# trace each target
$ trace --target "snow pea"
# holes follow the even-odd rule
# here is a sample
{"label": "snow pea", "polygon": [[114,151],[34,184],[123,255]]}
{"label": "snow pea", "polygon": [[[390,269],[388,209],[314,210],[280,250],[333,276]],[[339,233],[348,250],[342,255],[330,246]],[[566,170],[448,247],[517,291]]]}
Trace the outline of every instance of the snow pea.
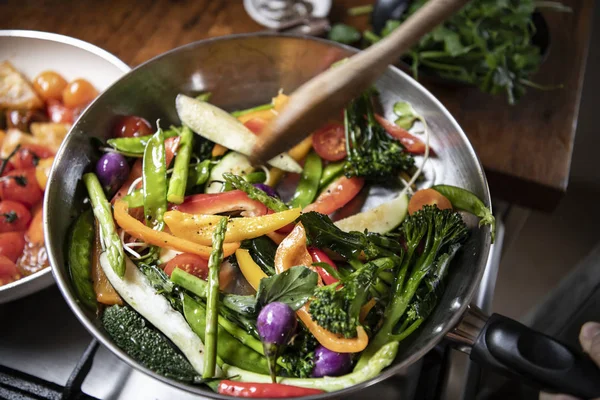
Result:
{"label": "snow pea", "polygon": [[495,218],[489,208],[474,194],[468,190],[453,186],[447,185],[436,185],[431,188],[435,190],[447,198],[451,203],[454,208],[468,212],[475,215],[480,218],[479,225],[490,225],[491,231],[491,242],[494,243],[495,237]]}
{"label": "snow pea", "polygon": [[[149,135],[147,136],[131,137],[117,138],[109,139],[107,142],[111,147],[120,152],[125,153],[132,156],[142,156],[147,144],[154,135]],[[173,137],[178,135],[177,130],[172,129],[165,132],[164,137],[167,138]]]}
{"label": "snow pea", "polygon": [[[244,345],[223,328],[219,325],[217,329],[218,342],[217,349],[217,353],[220,359],[229,364],[233,364],[240,368],[259,373],[268,374],[268,366],[266,358],[248,347]],[[205,332],[206,310],[203,304],[196,301],[188,295],[184,295],[183,302],[184,315],[186,320],[192,329],[200,338],[204,343],[205,337]]]}
{"label": "snow pea", "polygon": [[177,204],[183,203],[187,183],[189,168],[189,164],[191,156],[193,143],[193,132],[186,126],[184,126],[181,133],[177,156],[176,155],[173,171],[170,178],[167,196],[167,201]]}
{"label": "snow pea", "polygon": [[189,168],[188,174],[187,187],[191,187],[199,185],[206,183],[210,175],[212,164],[211,160],[207,159]]}
{"label": "snow pea", "polygon": [[96,295],[94,291],[91,273],[91,261],[92,249],[95,236],[94,217],[91,208],[81,214],[74,223],[71,233],[68,252],[68,261],[69,269],[72,281],[80,301],[86,306],[92,309],[96,309]]}
{"label": "snow pea", "polygon": [[322,189],[331,183],[334,179],[338,177],[342,174],[344,169],[345,161],[338,161],[340,162],[329,163],[323,170],[323,172],[319,182],[319,189]]}
{"label": "snow pea", "polygon": [[316,198],[320,180],[323,171],[321,158],[314,152],[310,152],[306,158],[300,181],[296,189],[296,191],[291,201],[292,208],[300,207],[304,208]]}
{"label": "snow pea", "polygon": [[165,139],[163,131],[159,128],[158,130],[147,143],[144,153],[143,160],[143,186],[144,214],[147,226],[157,227],[162,230],[163,222],[163,215],[167,208],[167,185],[166,162],[166,156],[164,143]]}
{"label": "snow pea", "polygon": [[244,179],[248,182],[252,184],[259,183],[264,183],[266,180],[266,175],[264,171],[256,171],[248,174],[244,176]]}
{"label": "snow pea", "polygon": [[123,200],[127,202],[129,206],[129,208],[135,208],[140,207],[144,205],[143,200],[143,191],[141,190],[134,190],[133,192],[123,197]]}

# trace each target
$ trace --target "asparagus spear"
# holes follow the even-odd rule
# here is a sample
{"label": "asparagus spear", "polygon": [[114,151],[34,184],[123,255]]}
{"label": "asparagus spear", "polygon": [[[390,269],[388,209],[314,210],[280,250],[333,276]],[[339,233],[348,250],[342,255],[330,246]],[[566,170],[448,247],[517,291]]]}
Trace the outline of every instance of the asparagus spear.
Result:
{"label": "asparagus spear", "polygon": [[210,256],[208,265],[209,269],[206,318],[205,339],[205,354],[203,378],[214,378],[216,364],[217,348],[218,303],[219,289],[219,269],[223,259],[223,254],[222,247],[225,235],[228,218],[224,216],[217,225],[213,234],[212,243],[213,249]]}
{"label": "asparagus spear", "polygon": [[88,173],[83,176],[84,185],[85,183],[93,208],[93,213],[99,224],[103,246],[110,264],[119,277],[123,277],[125,273],[125,256],[123,250],[121,241],[117,233],[112,215],[111,208],[100,183],[97,177],[94,173]]}
{"label": "asparagus spear", "polygon": [[181,133],[178,152],[175,161],[173,172],[170,179],[167,197],[167,201],[177,204],[181,204],[183,201],[185,193],[187,181],[193,141],[193,133],[188,126],[184,126]]}

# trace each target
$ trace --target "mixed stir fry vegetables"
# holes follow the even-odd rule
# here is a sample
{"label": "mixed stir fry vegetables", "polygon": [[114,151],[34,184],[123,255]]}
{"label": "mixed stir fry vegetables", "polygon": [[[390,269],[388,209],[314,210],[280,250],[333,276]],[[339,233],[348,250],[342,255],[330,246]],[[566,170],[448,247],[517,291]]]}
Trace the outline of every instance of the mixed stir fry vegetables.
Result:
{"label": "mixed stir fry vegetables", "polygon": [[[394,360],[399,342],[414,333],[435,308],[443,291],[445,277],[469,232],[458,210],[471,212],[493,227],[494,217],[478,197],[463,189],[443,185],[412,192],[430,151],[426,132],[422,139],[376,113],[377,93],[372,89],[353,101],[343,112],[298,145],[261,166],[252,165],[247,157],[264,126],[285,106],[288,98],[280,92],[270,103],[231,114],[209,103],[208,93],[195,98],[179,95],[175,103],[182,126],[152,129],[147,121],[139,117],[126,117],[133,122],[106,142],[95,168],[83,176],[92,208],[79,215],[70,234],[68,258],[73,284],[83,305],[100,313],[103,326],[116,344],[140,363],[158,374],[192,384],[205,384],[220,393],[241,397],[297,397],[338,390],[375,377]],[[396,198],[365,211],[353,214],[369,185],[404,181],[405,188]],[[401,125],[428,132],[420,117],[407,121],[407,103],[397,103]]]}
{"label": "mixed stir fry vegetables", "polygon": [[0,286],[13,282],[49,266],[44,243],[42,211],[42,199],[50,169],[61,142],[79,113],[97,96],[97,91],[87,80],[78,79],[68,82],[59,74],[53,71],[43,71],[30,82],[8,61],[0,62],[0,241]]}

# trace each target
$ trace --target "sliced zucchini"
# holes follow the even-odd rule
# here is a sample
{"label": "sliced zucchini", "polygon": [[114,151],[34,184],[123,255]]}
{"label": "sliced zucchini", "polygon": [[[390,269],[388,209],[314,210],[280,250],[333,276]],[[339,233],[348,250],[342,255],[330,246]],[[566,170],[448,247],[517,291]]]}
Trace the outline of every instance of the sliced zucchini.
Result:
{"label": "sliced zucchini", "polygon": [[218,164],[213,167],[206,185],[205,193],[218,193],[221,191],[224,179],[223,176],[224,173],[231,173],[235,175],[244,176],[252,172],[254,168],[250,163],[249,159],[244,155],[231,150],[220,160]]}
{"label": "sliced zucchini", "polygon": [[369,232],[381,233],[385,233],[389,232],[401,224],[407,214],[408,202],[408,197],[405,193],[401,193],[398,197],[369,210],[338,221],[334,224],[344,232],[357,231],[363,232],[366,228]]}

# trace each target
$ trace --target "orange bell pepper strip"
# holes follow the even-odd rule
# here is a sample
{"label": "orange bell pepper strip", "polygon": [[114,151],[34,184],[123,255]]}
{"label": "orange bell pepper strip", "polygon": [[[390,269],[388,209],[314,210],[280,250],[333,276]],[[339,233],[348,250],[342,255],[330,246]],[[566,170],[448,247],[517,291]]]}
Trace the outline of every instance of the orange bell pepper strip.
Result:
{"label": "orange bell pepper strip", "polygon": [[34,245],[40,246],[44,244],[43,219],[43,208],[41,203],[33,207],[32,212],[33,216],[25,235],[28,242]]}
{"label": "orange bell pepper strip", "polygon": [[285,236],[287,235],[276,232],[271,232],[266,234],[267,238],[268,237],[274,242],[278,245],[287,237]]}
{"label": "orange bell pepper strip", "polygon": [[[206,259],[210,256],[212,248],[207,246],[201,245],[185,239],[177,237],[165,232],[155,230],[147,226],[128,214],[128,202],[121,200],[117,200],[114,206],[114,217],[118,225],[133,237],[154,245],[188,253],[196,254]],[[224,256],[227,257],[235,252],[241,243],[225,243],[223,247]]]}
{"label": "orange bell pepper strip", "polygon": [[[296,220],[301,214],[300,208],[296,208],[276,213],[256,217],[238,218],[231,218],[227,226],[224,241],[225,243],[238,242],[243,240],[255,238],[277,230]],[[219,221],[223,217],[212,215],[201,215],[184,213],[175,210],[164,213],[164,220],[173,235],[181,238],[185,238],[196,243],[208,246],[212,243],[212,236],[215,228]]]}
{"label": "orange bell pepper strip", "polygon": [[216,143],[213,148],[211,154],[212,157],[218,157],[224,155],[228,150],[227,148],[217,143]]}
{"label": "orange bell pepper strip", "polygon": [[[337,335],[318,325],[311,317],[309,311],[309,303],[307,303],[296,312],[297,315],[321,345],[332,351],[343,353],[357,353],[363,351],[367,346],[369,341],[368,336],[365,331],[361,326],[357,326],[357,337],[349,339]],[[301,223],[298,223],[292,231],[280,244],[277,249],[274,262],[276,272],[280,273],[296,265],[301,265],[310,266],[312,263],[312,258],[306,246],[306,233]]]}
{"label": "orange bell pepper strip", "polygon": [[116,305],[114,304],[122,305],[123,303],[122,299],[108,280],[100,264],[100,255],[102,252],[102,246],[97,222],[95,222],[95,230],[96,230],[92,252],[92,269],[91,273],[94,291],[96,295],[96,300],[100,303],[106,305]]}
{"label": "orange bell pepper strip", "polygon": [[365,319],[371,310],[376,304],[376,302],[375,298],[371,298],[367,303],[362,306],[360,312],[359,317],[359,321],[362,323]]}
{"label": "orange bell pepper strip", "polygon": [[[294,160],[298,162],[305,158],[312,148],[312,135],[303,140],[287,152]],[[272,187],[276,186],[283,176],[285,172],[277,168],[273,167],[269,169],[269,178],[266,183]]]}

